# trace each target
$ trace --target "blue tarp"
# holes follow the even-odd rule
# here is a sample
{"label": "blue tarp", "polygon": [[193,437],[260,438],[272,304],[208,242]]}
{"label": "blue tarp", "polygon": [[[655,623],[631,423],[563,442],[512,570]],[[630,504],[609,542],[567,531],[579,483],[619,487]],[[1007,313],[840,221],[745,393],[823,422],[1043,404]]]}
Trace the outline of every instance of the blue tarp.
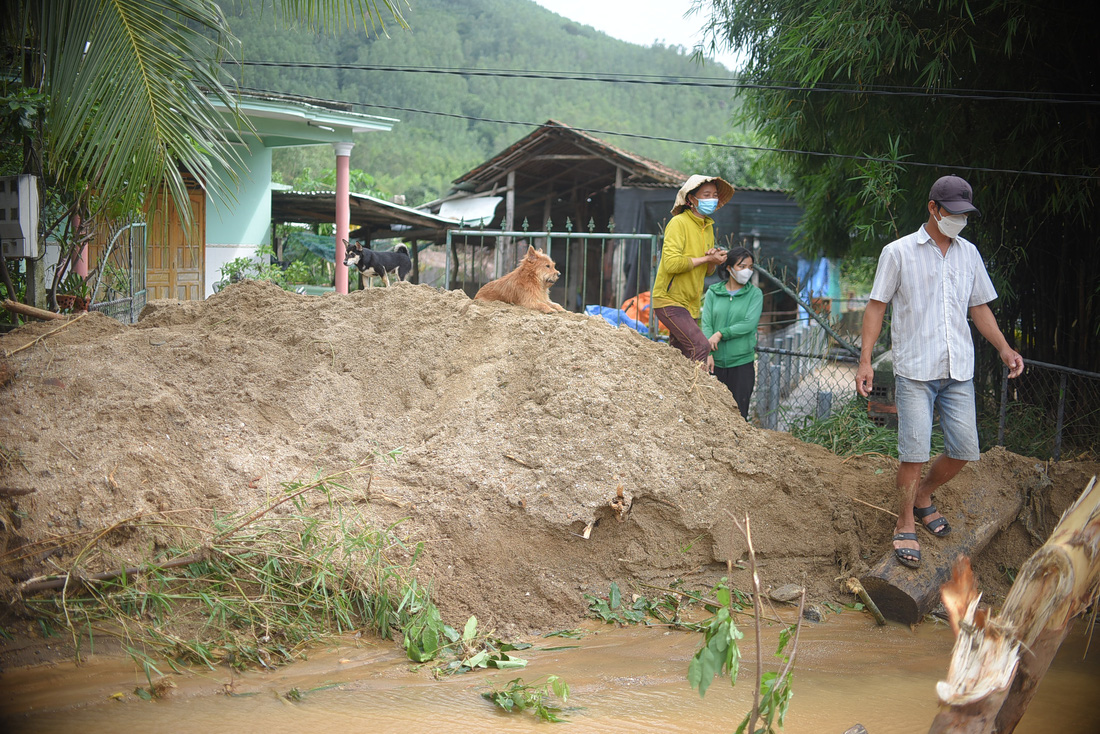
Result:
{"label": "blue tarp", "polygon": [[314,254],[329,262],[335,262],[335,236],[316,235],[309,232],[299,231],[292,231],[288,235],[283,246],[300,245]]}
{"label": "blue tarp", "polygon": [[[833,262],[826,258],[822,258],[812,261],[799,258],[798,263],[798,281],[801,285],[800,295],[805,302],[809,303],[816,299],[827,299],[831,304],[833,300],[839,299],[839,267]],[[800,318],[808,317],[803,308],[799,306],[799,314]]]}
{"label": "blue tarp", "polygon": [[596,305],[589,305],[585,307],[585,315],[596,316],[602,316],[606,321],[614,326],[626,326],[639,332],[640,334],[648,336],[648,327],[644,324],[628,316],[623,310]]}

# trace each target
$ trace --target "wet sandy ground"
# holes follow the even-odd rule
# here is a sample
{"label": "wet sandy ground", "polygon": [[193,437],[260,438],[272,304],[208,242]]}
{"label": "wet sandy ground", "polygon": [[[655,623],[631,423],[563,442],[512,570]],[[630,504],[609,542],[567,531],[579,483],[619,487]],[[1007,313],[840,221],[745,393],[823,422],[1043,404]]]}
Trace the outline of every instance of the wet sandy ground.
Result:
{"label": "wet sandy ground", "polygon": [[[535,638],[533,649],[518,653],[531,663],[518,671],[481,671],[435,681],[424,668],[411,665],[393,643],[368,644],[317,651],[307,660],[275,671],[236,675],[223,668],[170,676],[176,685],[163,700],[146,702],[132,693],[146,683],[143,673],[127,659],[95,658],[81,666],[65,664],[8,671],[0,675],[0,729],[10,732],[159,732],[260,731],[270,734],[307,731],[372,732],[453,732],[456,728],[508,732],[548,731],[531,714],[502,714],[478,694],[520,676],[529,683],[550,674],[560,675],[571,687],[569,730],[591,732],[673,732],[734,731],[751,704],[754,664],[745,663],[737,687],[717,679],[702,700],[686,681],[687,666],[701,636],[656,628],[625,628],[588,624],[583,639]],[[947,626],[925,623],[914,629],[897,625],[878,628],[863,614],[845,613],[804,629],[800,639],[793,698],[784,731],[788,734],[840,733],[860,722],[873,734],[925,733],[937,710],[934,686],[945,674],[953,639]],[[1100,654],[1095,648],[1082,660],[1087,642],[1082,625],[1070,635],[1017,732],[1026,733],[1095,734],[1100,728]],[[767,668],[772,668],[778,625],[762,634]],[[746,623],[742,653],[751,657],[754,647],[752,628]],[[302,699],[289,702],[284,695],[297,688]]]}

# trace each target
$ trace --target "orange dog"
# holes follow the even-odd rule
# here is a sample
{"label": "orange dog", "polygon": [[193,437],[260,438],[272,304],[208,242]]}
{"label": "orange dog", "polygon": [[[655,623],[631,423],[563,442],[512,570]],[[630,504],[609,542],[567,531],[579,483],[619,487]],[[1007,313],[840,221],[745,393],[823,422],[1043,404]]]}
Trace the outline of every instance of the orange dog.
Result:
{"label": "orange dog", "polygon": [[529,246],[527,253],[518,266],[511,272],[482,286],[474,297],[479,300],[500,301],[547,313],[566,310],[550,300],[549,287],[557,281],[559,274],[552,259],[542,251]]}

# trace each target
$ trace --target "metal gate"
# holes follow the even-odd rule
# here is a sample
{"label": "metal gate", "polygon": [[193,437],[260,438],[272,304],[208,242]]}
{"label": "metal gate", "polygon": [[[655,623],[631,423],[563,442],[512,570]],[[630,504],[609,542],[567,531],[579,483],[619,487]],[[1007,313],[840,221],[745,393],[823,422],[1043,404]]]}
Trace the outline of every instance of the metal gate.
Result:
{"label": "metal gate", "polygon": [[101,312],[124,323],[135,323],[146,303],[147,298],[146,281],[147,256],[146,251],[146,223],[131,223],[121,228],[111,239],[90,278],[94,284],[89,309]]}
{"label": "metal gate", "polygon": [[[630,234],[594,231],[594,223],[589,223],[588,232],[573,232],[572,223],[567,219],[564,231],[553,231],[549,221],[544,231],[465,229],[447,231],[443,283],[432,283],[421,275],[421,281],[450,289],[461,289],[472,297],[482,285],[511,271],[526,254],[529,245],[541,249],[550,255],[562,275],[550,290],[551,299],[570,311],[579,312],[601,307],[619,311],[631,297],[651,290],[659,257],[659,236],[649,234]],[[648,331],[652,339],[657,335],[651,322]],[[652,311],[648,321],[654,321]]]}

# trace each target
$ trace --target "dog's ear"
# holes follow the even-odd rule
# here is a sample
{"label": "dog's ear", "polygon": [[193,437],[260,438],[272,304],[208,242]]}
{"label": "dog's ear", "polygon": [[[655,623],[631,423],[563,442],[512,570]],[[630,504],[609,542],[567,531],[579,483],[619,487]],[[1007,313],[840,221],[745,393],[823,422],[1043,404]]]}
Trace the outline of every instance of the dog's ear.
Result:
{"label": "dog's ear", "polygon": [[529,245],[528,249],[527,256],[532,256],[537,254],[537,252],[533,246]]}

